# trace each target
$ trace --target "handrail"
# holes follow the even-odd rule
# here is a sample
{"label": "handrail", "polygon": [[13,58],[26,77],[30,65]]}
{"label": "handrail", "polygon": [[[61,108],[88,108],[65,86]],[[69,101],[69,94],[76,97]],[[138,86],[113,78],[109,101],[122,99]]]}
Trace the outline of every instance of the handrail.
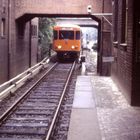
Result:
{"label": "handrail", "polygon": [[22,73],[18,75],[10,80],[0,85],[0,101],[4,99],[6,97],[12,92],[16,90],[24,84],[27,80],[31,78],[35,75],[42,69],[43,69],[48,62],[49,62],[49,58],[47,57],[45,58],[40,62],[32,67],[28,69]]}

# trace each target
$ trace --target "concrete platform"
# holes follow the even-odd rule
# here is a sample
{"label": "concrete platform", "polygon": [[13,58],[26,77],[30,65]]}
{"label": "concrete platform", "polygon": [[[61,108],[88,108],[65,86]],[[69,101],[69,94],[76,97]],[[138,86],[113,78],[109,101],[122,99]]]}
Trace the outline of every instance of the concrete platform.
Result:
{"label": "concrete platform", "polygon": [[101,138],[99,126],[98,122],[97,113],[95,106],[94,94],[93,91],[91,81],[91,77],[89,76],[78,76],[76,84],[75,93],[74,99],[72,112],[71,117],[70,125],[68,135],[68,140],[101,140]]}
{"label": "concrete platform", "polygon": [[71,117],[70,126],[68,134],[68,140],[140,140],[140,107],[134,107],[130,106],[121,92],[117,87],[110,77],[92,76],[79,76],[77,80],[75,92],[75,94],[73,106]]}

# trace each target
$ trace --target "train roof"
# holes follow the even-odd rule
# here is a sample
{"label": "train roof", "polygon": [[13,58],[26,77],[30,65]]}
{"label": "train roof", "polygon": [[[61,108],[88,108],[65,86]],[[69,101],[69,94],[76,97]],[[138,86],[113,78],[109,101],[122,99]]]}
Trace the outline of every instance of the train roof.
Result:
{"label": "train roof", "polygon": [[66,24],[64,25],[58,25],[54,26],[54,29],[65,28],[73,28],[80,29],[80,26],[71,24]]}

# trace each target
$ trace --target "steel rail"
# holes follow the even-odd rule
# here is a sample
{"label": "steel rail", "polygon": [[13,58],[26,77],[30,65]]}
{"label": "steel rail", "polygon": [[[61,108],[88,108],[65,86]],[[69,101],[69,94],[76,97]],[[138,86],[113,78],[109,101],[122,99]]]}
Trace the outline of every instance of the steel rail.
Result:
{"label": "steel rail", "polygon": [[76,61],[75,61],[72,66],[68,76],[66,80],[66,81],[62,94],[60,98],[60,100],[54,115],[53,118],[52,122],[51,123],[46,137],[45,140],[49,140],[51,136],[55,123],[59,113],[61,105],[62,105],[62,102],[65,95],[66,91],[68,85],[73,72],[76,64]]}
{"label": "steel rail", "polygon": [[46,73],[34,84],[33,85],[33,86],[28,89],[16,102],[12,104],[12,106],[7,109],[7,111],[0,116],[0,127],[2,123],[2,122],[6,120],[11,113],[15,110],[17,106],[24,98],[28,96],[30,91],[44,78],[47,74],[50,74],[48,73],[52,71],[51,70],[55,68],[58,63],[56,63],[49,69],[48,69]]}

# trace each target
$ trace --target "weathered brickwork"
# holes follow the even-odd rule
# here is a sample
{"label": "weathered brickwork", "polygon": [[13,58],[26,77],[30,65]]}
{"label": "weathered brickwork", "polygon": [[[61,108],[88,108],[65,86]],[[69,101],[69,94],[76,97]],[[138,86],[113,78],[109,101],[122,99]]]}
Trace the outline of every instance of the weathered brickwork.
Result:
{"label": "weathered brickwork", "polygon": [[37,58],[38,54],[37,56],[38,48],[38,18],[34,18],[31,22],[31,31],[32,29],[31,34],[31,52],[30,50],[31,57],[30,57],[31,59],[30,62],[31,60],[30,64],[31,66],[35,65],[37,61]]}
{"label": "weathered brickwork", "polygon": [[[117,31],[117,37],[114,39],[112,36],[113,40],[113,54],[115,57],[115,61],[112,65],[112,77],[116,80],[118,84],[124,92],[126,97],[131,104],[131,98],[132,82],[131,77],[132,79],[132,48],[133,44],[132,39],[130,42],[130,38],[132,38],[132,33],[127,33],[128,34],[127,38],[127,42],[121,42],[122,30],[122,26],[123,22],[125,22],[122,16],[123,10],[126,8],[122,6],[123,2],[122,0],[119,0],[118,3],[117,9],[119,9],[119,12],[114,10],[114,15],[117,15],[116,21],[112,22],[115,23],[112,25],[115,26],[117,22],[117,26],[113,28],[113,33],[114,35]],[[133,29],[132,22],[132,15],[133,13],[132,9],[129,9],[129,13],[127,29],[127,31],[131,31],[132,32],[132,27]],[[127,43],[127,45],[123,47],[120,45],[123,43]],[[130,3],[130,0],[129,1],[129,5],[132,5],[132,3]],[[114,1],[114,4],[116,4],[116,1]],[[115,13],[118,12],[118,14]],[[132,11],[132,14],[130,14],[131,13]],[[114,19],[115,21],[115,18]]]}
{"label": "weathered brickwork", "polygon": [[133,80],[132,87],[132,104],[134,104],[135,106],[135,104],[140,106],[140,10],[139,12],[140,8],[140,2],[139,0],[135,0],[133,6],[134,4],[134,23],[133,21],[134,26],[133,31],[134,41],[133,46],[134,44],[133,55],[133,70],[132,68],[133,73],[132,75],[133,79],[131,80]]}
{"label": "weathered brickwork", "polygon": [[1,83],[7,80],[8,78],[8,0],[3,1],[1,0],[0,1],[0,26],[1,28],[3,27],[1,27],[3,23],[2,24],[3,20],[5,22],[3,26],[4,26],[3,29],[3,32],[2,29],[0,29],[0,83]]}
{"label": "weathered brickwork", "polygon": [[[38,21],[36,24],[35,20],[33,20],[26,23],[16,23],[20,25],[15,25],[16,29],[12,31],[16,33],[14,34],[13,32],[15,39],[15,41],[13,38],[12,43],[16,42],[15,43],[14,45],[11,45],[12,50],[11,55],[11,68],[10,73],[12,78],[13,77],[18,74],[21,73],[33,65],[37,63],[37,51],[38,37],[37,35],[33,37],[31,34],[31,30],[32,24],[38,26]],[[21,30],[20,32],[18,31]],[[22,27],[22,31],[21,29]]]}
{"label": "weathered brickwork", "polygon": [[88,5],[92,5],[92,8],[94,13],[99,12],[101,12],[102,8],[102,3],[103,0],[70,0],[69,1],[65,0],[32,0],[15,0],[16,16],[16,18],[18,18],[27,13],[40,14],[87,14],[87,7]]}
{"label": "weathered brickwork", "polygon": [[[101,36],[101,48],[99,54],[100,57],[102,57],[98,59],[100,59],[100,63],[101,63],[99,68],[100,70],[100,75],[105,76],[110,76],[111,72],[110,69],[111,71],[111,63],[109,62],[105,62],[103,61],[103,57],[107,57],[111,56],[111,30],[112,16],[104,16],[103,18],[102,16],[101,22],[102,20],[101,25],[102,23]],[[112,1],[110,0],[104,0],[103,3],[102,9],[102,13],[112,13]]]}
{"label": "weathered brickwork", "polygon": [[26,23],[22,24],[17,23],[15,17],[15,2],[11,0],[0,0],[0,28],[1,26],[0,35],[0,84],[12,78],[18,74],[22,72],[37,62],[37,43],[38,39],[37,36],[33,39],[31,36],[30,38],[31,26],[33,24],[38,25],[38,21],[33,20],[31,24],[30,25],[30,21]]}
{"label": "weathered brickwork", "polygon": [[[24,71],[29,68],[32,64],[31,56],[33,55],[32,52],[34,52],[36,56],[37,53],[36,50],[37,43],[34,43],[35,47],[35,50],[33,51],[34,48],[32,46],[33,42],[31,36],[30,38],[31,30],[31,25],[32,25],[31,21],[29,21],[25,23],[17,23],[15,19],[16,12],[15,8],[15,4],[14,1],[10,1],[12,2],[11,11],[11,38],[10,51],[11,49],[10,56],[10,69],[9,74],[10,72],[10,78],[12,78],[18,74],[22,73]],[[33,41],[37,42],[38,39],[37,38]],[[36,60],[36,59],[34,61],[38,62]]]}
{"label": "weathered brickwork", "polygon": [[[113,78],[118,84],[118,85],[122,90],[125,96],[132,105],[140,105],[140,77],[139,72],[140,64],[137,58],[138,51],[137,48],[139,48],[138,37],[138,22],[140,18],[139,10],[139,6],[140,4],[138,0],[132,1],[133,0],[128,0],[128,7],[126,1],[127,0],[114,0],[114,9],[116,6],[118,10],[113,9],[113,15],[115,16],[116,15],[117,17],[113,17],[113,23],[112,42],[112,51],[115,58],[115,60],[112,64],[112,67],[111,74]],[[128,9],[128,13],[126,15],[127,19],[125,21],[125,14],[123,13],[126,13],[125,5],[126,3],[126,8]],[[124,40],[125,35],[126,36],[126,40]],[[116,5],[118,2],[118,6]],[[126,27],[123,26],[125,25]],[[125,31],[126,28],[126,33]]]}

